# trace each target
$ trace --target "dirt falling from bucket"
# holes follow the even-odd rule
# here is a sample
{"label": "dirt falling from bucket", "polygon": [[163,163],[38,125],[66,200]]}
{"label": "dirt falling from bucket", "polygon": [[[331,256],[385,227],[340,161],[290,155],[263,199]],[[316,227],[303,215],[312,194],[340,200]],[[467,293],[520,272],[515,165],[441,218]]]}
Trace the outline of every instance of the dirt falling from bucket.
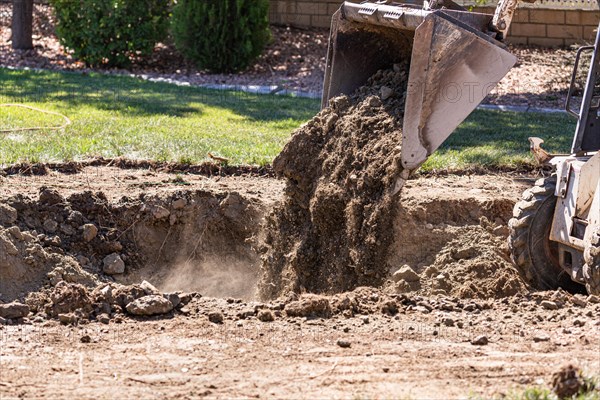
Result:
{"label": "dirt falling from bucket", "polygon": [[364,285],[380,285],[386,277],[389,269],[386,262],[387,249],[393,239],[392,223],[396,207],[395,185],[401,173],[400,154],[403,115],[407,81],[407,66],[396,65],[393,69],[376,72],[366,84],[350,96],[342,96],[332,99],[329,107],[323,110],[310,121],[298,129],[273,164],[277,173],[287,178],[284,200],[268,217],[260,289],[260,294],[265,298],[272,298],[291,292],[333,293],[348,290]]}

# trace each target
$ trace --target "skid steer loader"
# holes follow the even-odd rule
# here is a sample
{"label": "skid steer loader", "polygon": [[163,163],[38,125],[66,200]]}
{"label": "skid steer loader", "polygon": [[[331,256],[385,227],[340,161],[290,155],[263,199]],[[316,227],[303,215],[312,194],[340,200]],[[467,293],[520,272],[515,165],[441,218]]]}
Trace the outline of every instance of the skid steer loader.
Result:
{"label": "skid steer loader", "polygon": [[[409,62],[408,84],[403,121],[403,136],[400,156],[404,171],[396,186],[399,191],[411,173],[421,165],[480,103],[515,64],[516,60],[503,43],[519,0],[500,0],[494,15],[471,12],[449,0],[407,0],[403,3],[382,1],[359,3],[345,2],[333,16],[332,21],[323,91],[322,106],[326,107],[330,99],[341,94],[349,94],[362,85],[378,70]],[[577,289],[583,282],[590,293],[600,293],[600,275],[598,263],[600,192],[598,188],[600,165],[598,152],[600,131],[598,76],[598,40],[596,45],[582,48],[577,58],[586,50],[595,52],[581,108],[575,112],[569,100],[566,108],[579,119],[571,156],[561,157],[550,156],[539,147],[541,140],[530,138],[534,154],[544,154],[544,162],[550,162],[556,169],[556,177],[542,181],[524,194],[523,201],[515,206],[514,217],[510,222],[509,244],[514,262],[532,285],[542,289],[561,287]]]}

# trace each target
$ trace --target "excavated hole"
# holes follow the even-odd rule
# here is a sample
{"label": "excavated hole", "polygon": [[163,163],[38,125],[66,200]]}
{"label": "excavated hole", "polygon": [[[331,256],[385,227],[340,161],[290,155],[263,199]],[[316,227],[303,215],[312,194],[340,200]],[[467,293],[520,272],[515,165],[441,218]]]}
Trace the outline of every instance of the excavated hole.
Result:
{"label": "excavated hole", "polygon": [[[234,192],[217,194],[205,191],[180,191],[165,197],[143,195],[137,198],[124,198],[117,202],[109,202],[102,193],[82,192],[63,198],[57,191],[44,189],[37,200],[17,195],[6,199],[0,213],[0,274],[4,277],[0,283],[0,300],[7,302],[56,285],[61,281],[80,283],[91,288],[105,282],[113,281],[128,285],[149,281],[162,292],[197,292],[205,296],[255,299],[260,276],[260,238],[264,231],[262,223],[267,207],[258,200],[246,198]],[[444,294],[462,298],[497,298],[525,292],[526,287],[510,263],[505,243],[506,226],[513,204],[512,200],[504,198],[490,200],[466,199],[435,199],[404,198],[394,224],[395,241],[388,254],[389,276],[381,289],[394,293]],[[125,264],[125,273],[110,275],[104,273],[105,257],[118,254]],[[420,277],[402,274],[408,266]],[[90,225],[98,227],[98,233],[90,239]],[[329,294],[342,291],[333,287]]]}
{"label": "excavated hole", "polygon": [[[253,298],[258,277],[257,267],[259,258],[254,248],[259,230],[262,205],[244,198],[236,193],[217,194],[201,191],[182,191],[165,198],[141,196],[135,199],[124,198],[116,203],[109,203],[103,193],[86,192],[63,198],[54,190],[43,190],[37,200],[16,196],[7,200],[4,204],[17,211],[17,220],[3,225],[8,229],[0,229],[0,246],[5,247],[4,257],[0,256],[0,270],[4,278],[0,284],[0,300],[9,301],[63,280],[92,286],[104,281],[114,281],[124,284],[139,284],[145,279],[164,292],[175,291],[196,292],[215,297]],[[106,274],[105,259],[118,255],[125,265],[124,274]],[[93,238],[88,237],[95,227],[99,230]],[[0,217],[0,223],[10,218]]]}

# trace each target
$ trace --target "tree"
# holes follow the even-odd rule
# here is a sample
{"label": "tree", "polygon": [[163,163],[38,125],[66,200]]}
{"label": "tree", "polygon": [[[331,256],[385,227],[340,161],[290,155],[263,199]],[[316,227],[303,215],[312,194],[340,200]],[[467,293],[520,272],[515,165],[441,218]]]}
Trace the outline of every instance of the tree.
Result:
{"label": "tree", "polygon": [[12,29],[12,49],[29,49],[33,48],[32,36],[33,16],[33,0],[13,0]]}

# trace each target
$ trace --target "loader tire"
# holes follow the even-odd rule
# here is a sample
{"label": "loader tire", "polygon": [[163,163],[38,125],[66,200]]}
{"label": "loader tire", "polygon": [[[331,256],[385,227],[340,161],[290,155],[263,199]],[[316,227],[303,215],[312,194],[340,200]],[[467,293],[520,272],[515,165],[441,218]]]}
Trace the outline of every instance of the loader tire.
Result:
{"label": "loader tire", "polygon": [[550,240],[549,236],[556,204],[554,193],[556,185],[556,176],[537,180],[535,186],[525,191],[521,200],[515,206],[513,210],[513,217],[509,222],[509,232],[508,243],[512,260],[522,276],[534,289],[543,290],[553,290],[561,287],[566,290],[577,291],[583,289],[579,285],[572,281],[569,276],[560,266],[558,259],[558,244]]}
{"label": "loader tire", "polygon": [[587,291],[589,294],[600,295],[600,228],[597,228],[595,232],[593,233],[590,241],[586,246],[584,250],[584,259],[583,274]]}

